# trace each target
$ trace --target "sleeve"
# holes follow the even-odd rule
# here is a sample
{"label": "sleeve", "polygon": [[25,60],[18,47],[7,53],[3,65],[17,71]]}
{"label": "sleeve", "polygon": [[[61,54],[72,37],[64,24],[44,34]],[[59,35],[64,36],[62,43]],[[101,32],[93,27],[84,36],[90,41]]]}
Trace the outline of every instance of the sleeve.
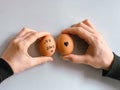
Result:
{"label": "sleeve", "polygon": [[13,71],[9,64],[4,60],[5,59],[0,58],[0,83],[5,79],[12,75],[13,75]]}
{"label": "sleeve", "polygon": [[120,57],[118,56],[114,53],[113,52],[114,56],[114,59],[110,70],[109,71],[103,70],[102,75],[105,76],[119,80],[120,80]]}

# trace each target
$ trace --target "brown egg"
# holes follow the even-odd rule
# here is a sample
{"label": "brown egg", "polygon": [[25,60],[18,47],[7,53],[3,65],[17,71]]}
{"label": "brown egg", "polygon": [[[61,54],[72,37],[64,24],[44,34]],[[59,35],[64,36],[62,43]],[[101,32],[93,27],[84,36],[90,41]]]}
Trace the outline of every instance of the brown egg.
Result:
{"label": "brown egg", "polygon": [[72,53],[72,52],[74,48],[74,43],[72,37],[68,34],[62,34],[58,37],[57,44],[57,48],[60,54],[61,53],[63,55],[67,55],[71,53]]}
{"label": "brown egg", "polygon": [[50,35],[43,37],[40,41],[39,48],[40,54],[44,56],[52,56],[55,52],[56,48],[56,44],[54,38]]}

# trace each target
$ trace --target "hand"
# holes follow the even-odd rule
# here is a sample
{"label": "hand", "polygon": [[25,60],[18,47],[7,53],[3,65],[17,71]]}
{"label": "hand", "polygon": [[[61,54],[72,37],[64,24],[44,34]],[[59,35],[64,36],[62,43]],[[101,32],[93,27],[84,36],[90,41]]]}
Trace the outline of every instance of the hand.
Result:
{"label": "hand", "polygon": [[14,73],[18,73],[25,70],[26,69],[42,63],[49,61],[53,61],[54,60],[50,57],[38,57],[32,58],[34,57],[29,56],[28,52],[27,52],[30,45],[36,41],[38,39],[46,35],[50,35],[49,34],[48,32],[38,32],[31,29],[23,28],[23,29],[18,35],[10,44],[3,54],[2,57],[5,61],[6,60],[11,67],[13,69]]}
{"label": "hand", "polygon": [[111,65],[113,61],[113,58],[114,56],[112,52],[108,46],[106,42],[100,33],[97,32],[95,28],[91,23],[89,20],[85,20],[82,22],[71,26],[71,27],[64,30],[61,32],[64,33],[76,35],[82,39],[84,39],[88,44],[89,45],[87,49],[85,54],[83,55],[78,55],[72,54],[64,56],[63,55],[63,59],[72,61],[74,63],[80,63],[89,65],[95,68],[103,69],[108,70],[109,70]]}

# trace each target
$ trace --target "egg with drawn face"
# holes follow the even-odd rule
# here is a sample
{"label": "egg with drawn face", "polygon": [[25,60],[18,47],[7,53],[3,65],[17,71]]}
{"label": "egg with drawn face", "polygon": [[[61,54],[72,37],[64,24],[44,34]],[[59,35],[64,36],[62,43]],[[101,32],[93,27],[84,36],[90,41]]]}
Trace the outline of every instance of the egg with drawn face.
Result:
{"label": "egg with drawn face", "polygon": [[62,55],[67,55],[71,53],[72,53],[72,52],[74,48],[74,43],[72,37],[68,34],[60,34],[57,40],[57,46],[58,52]]}
{"label": "egg with drawn face", "polygon": [[48,35],[44,37],[40,40],[39,47],[40,54],[43,56],[52,56],[55,52],[56,48],[56,44],[54,38],[50,35]]}

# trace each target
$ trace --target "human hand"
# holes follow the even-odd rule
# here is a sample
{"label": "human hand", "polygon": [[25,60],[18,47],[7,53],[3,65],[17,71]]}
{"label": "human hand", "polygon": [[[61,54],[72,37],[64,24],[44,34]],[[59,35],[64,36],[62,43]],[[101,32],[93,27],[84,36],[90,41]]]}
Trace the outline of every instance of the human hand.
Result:
{"label": "human hand", "polygon": [[63,55],[63,59],[72,61],[74,63],[80,63],[89,65],[95,68],[96,68],[102,69],[109,70],[111,65],[113,61],[113,58],[114,56],[112,52],[108,46],[106,42],[100,33],[96,31],[95,27],[93,26],[89,20],[85,20],[82,22],[71,26],[71,27],[64,30],[61,32],[64,33],[76,35],[80,38],[86,41],[88,44],[89,45],[84,55],[78,55],[72,54],[64,56]]}
{"label": "human hand", "polygon": [[14,73],[18,73],[36,65],[49,61],[53,61],[54,60],[50,57],[33,57],[35,58],[31,57],[28,53],[28,50],[29,46],[33,43],[38,39],[47,35],[49,35],[49,33],[47,32],[38,32],[34,30],[25,28],[23,28],[23,29],[13,41],[12,39],[12,41],[1,57],[10,65],[14,72]]}

